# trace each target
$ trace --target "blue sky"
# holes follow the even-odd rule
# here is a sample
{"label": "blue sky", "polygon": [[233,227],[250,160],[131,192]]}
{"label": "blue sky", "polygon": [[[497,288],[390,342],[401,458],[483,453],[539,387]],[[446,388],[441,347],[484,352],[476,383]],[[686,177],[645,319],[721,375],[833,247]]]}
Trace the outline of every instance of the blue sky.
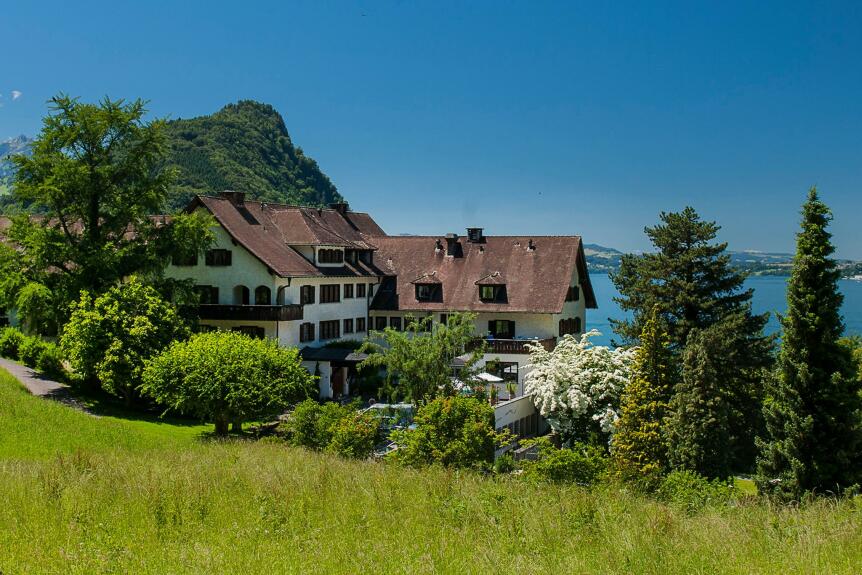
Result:
{"label": "blue sky", "polygon": [[42,2],[5,3],[0,20],[4,57],[0,69],[0,138],[38,131],[47,98],[61,91],[92,101],[103,96],[149,99],[152,114],[177,118],[210,113],[236,99],[249,98],[270,103],[283,114],[293,140],[317,160],[355,209],[370,210],[389,233],[446,233],[477,224],[496,234],[582,234],[586,241],[631,250],[648,249],[642,228],[655,222],[660,210],[677,210],[689,204],[724,227],[720,236],[733,248],[792,252],[800,205],[809,186],[816,184],[836,215],[833,229],[840,256],[862,259],[862,4],[777,2],[667,3],[528,2],[456,3],[373,2],[353,3],[296,2]]}

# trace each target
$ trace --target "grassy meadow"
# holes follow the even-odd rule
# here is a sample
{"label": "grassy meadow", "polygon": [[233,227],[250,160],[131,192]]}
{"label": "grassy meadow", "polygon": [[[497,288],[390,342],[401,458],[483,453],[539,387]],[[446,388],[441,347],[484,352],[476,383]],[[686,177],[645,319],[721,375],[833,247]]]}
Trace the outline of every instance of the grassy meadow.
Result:
{"label": "grassy meadow", "polygon": [[571,486],[531,485],[514,478],[487,478],[438,470],[412,471],[381,464],[349,461],[266,442],[209,440],[207,427],[93,416],[28,395],[12,378],[0,370],[0,572],[4,575],[46,573],[671,573],[859,573],[862,568],[862,505],[855,501],[817,501],[800,509],[775,507],[757,501],[692,513],[610,487],[589,490]]}

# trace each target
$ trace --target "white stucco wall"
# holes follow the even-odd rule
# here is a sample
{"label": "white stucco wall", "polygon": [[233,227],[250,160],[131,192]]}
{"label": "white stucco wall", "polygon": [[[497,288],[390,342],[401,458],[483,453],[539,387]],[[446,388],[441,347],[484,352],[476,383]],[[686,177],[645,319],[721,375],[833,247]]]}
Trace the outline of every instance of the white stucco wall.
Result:
{"label": "white stucco wall", "polygon": [[240,245],[234,245],[232,238],[219,224],[213,227],[215,238],[212,248],[231,250],[231,266],[206,266],[204,256],[199,256],[197,266],[181,266],[169,265],[167,272],[169,276],[178,279],[193,279],[197,285],[217,286],[219,290],[219,304],[235,304],[242,303],[234,301],[234,288],[239,285],[243,285],[249,288],[250,296],[250,302],[254,303],[254,292],[255,288],[262,285],[270,288],[272,299],[276,298],[276,277],[269,273],[265,265]]}
{"label": "white stucco wall", "polygon": [[[277,280],[277,288],[283,287],[283,301],[287,304],[299,304],[301,286],[311,285],[315,287],[315,303],[303,305],[303,320],[299,321],[283,322],[280,327],[279,340],[281,345],[305,346],[309,345],[316,346],[324,344],[329,340],[320,340],[319,321],[340,320],[340,339],[363,340],[367,333],[368,297],[368,284],[376,285],[376,278],[334,277],[322,278],[314,277],[312,278],[281,278]],[[340,284],[341,301],[334,303],[320,303],[320,285]],[[315,324],[315,340],[311,342],[299,342],[300,324],[308,322]],[[355,333],[349,334],[343,333],[343,319],[353,319]],[[355,331],[357,318],[366,318],[366,331],[358,333]],[[354,298],[344,298],[344,284],[353,284]],[[356,297],[356,286],[363,283],[366,285],[366,297]]]}

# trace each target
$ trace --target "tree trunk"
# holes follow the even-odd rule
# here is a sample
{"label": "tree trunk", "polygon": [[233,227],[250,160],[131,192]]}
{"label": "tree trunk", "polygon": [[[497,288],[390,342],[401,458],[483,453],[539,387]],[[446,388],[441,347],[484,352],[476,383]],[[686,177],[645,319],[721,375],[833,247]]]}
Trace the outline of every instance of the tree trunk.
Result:
{"label": "tree trunk", "polygon": [[237,417],[238,418],[233,419],[231,426],[231,431],[237,433],[242,433],[242,422],[241,418]]}
{"label": "tree trunk", "polygon": [[223,414],[219,414],[215,416],[214,422],[215,426],[215,431],[216,435],[220,436],[224,436],[228,434],[228,428],[229,422],[227,416]]}

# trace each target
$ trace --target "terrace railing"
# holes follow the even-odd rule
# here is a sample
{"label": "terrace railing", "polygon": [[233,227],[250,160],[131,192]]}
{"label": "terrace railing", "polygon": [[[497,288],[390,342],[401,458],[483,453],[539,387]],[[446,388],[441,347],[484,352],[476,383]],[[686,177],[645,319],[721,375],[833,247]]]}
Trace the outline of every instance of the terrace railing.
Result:
{"label": "terrace railing", "polygon": [[214,304],[200,304],[198,308],[199,318],[210,320],[266,321],[290,321],[303,319],[303,306],[294,304],[282,305],[236,305]]}

